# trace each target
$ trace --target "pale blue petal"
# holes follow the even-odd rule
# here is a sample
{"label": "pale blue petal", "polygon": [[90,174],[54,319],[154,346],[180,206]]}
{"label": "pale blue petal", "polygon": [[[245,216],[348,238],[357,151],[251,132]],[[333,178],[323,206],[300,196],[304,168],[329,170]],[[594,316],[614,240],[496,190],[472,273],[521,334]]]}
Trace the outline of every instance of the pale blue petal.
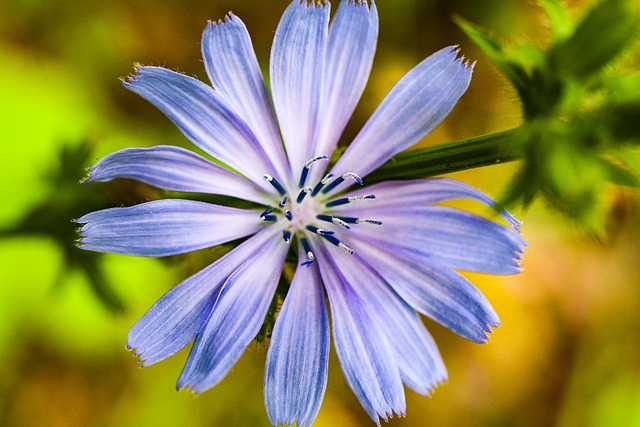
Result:
{"label": "pale blue petal", "polygon": [[178,388],[187,388],[197,393],[202,392],[214,386],[221,381],[259,332],[271,302],[281,274],[285,257],[289,246],[283,242],[280,234],[273,234],[260,250],[231,274],[221,288],[211,314],[204,327],[197,336],[186,363],[178,381]]}
{"label": "pale blue petal", "polygon": [[252,237],[217,261],[174,287],[152,306],[149,310],[131,329],[128,336],[128,348],[136,348],[136,355],[140,355],[145,367],[171,356],[189,343],[201,329],[209,315],[221,286],[234,270],[260,250],[267,240],[274,237],[272,232],[264,231]]}
{"label": "pale blue petal", "polygon": [[[400,371],[402,381],[419,393],[426,394],[447,378],[446,369],[435,343],[422,324],[415,310],[408,306],[380,275],[359,255],[360,249],[352,255],[345,255],[340,249],[328,248],[334,252],[332,260],[345,282],[349,283],[352,290],[362,303],[365,310],[376,315],[371,317],[376,324],[377,330],[386,340]],[[352,295],[350,300],[355,299]]]}
{"label": "pale blue petal", "polygon": [[293,1],[284,13],[277,28],[271,51],[270,70],[271,86],[275,108],[289,159],[296,181],[305,162],[316,155],[314,152],[315,138],[317,131],[321,86],[328,32],[330,5]]}
{"label": "pale blue petal", "polygon": [[[384,323],[378,307],[374,307],[364,296],[356,292],[355,288],[343,274],[335,263],[337,259],[350,256],[333,247],[326,248],[324,242],[318,241],[314,248],[320,254],[318,263],[329,299],[331,308],[335,348],[347,381],[366,412],[379,425],[379,416],[386,420],[395,414],[401,415],[405,414],[405,400],[400,371],[392,349],[381,327]],[[331,253],[335,249],[337,253]]]}
{"label": "pale blue petal", "polygon": [[129,255],[157,257],[180,254],[213,246],[253,234],[265,225],[259,218],[259,212],[215,205],[196,201],[169,199],[153,201],[129,207],[106,209],[90,213],[75,221],[84,225],[79,229],[81,237],[79,243],[80,249]]}
{"label": "pale blue petal", "polygon": [[456,59],[458,52],[451,46],[433,54],[406,74],[393,88],[334,167],[334,174],[338,176],[350,171],[354,171],[363,177],[380,166],[396,154],[413,146],[438,126],[450,112],[458,100],[465,92],[470,82],[472,71],[472,67],[464,63],[462,58]]}
{"label": "pale blue petal", "polygon": [[197,146],[218,160],[230,166],[255,182],[262,182],[262,175],[274,169],[266,154],[246,123],[226,105],[225,101],[209,86],[194,78],[159,67],[145,67],[137,67],[136,73],[124,83],[125,87],[145,98],[169,117],[185,135],[190,140]]}
{"label": "pale blue petal", "polygon": [[[330,331],[322,283],[316,264],[309,267],[298,267],[283,305],[278,315],[271,338],[266,362],[264,391],[266,408],[273,425],[287,425],[310,426],[317,417],[327,384]],[[300,244],[299,252],[300,264],[306,261],[306,254]]]}
{"label": "pale blue petal", "polygon": [[270,199],[257,187],[249,180],[190,151],[182,148],[171,146],[156,146],[149,148],[127,148],[111,154],[102,159],[91,167],[89,176],[85,182],[90,182],[94,181],[103,182],[118,178],[125,178],[138,180],[159,188],[173,191],[186,192],[195,192],[224,195],[253,201],[263,204],[268,204]]}
{"label": "pale blue petal", "polygon": [[487,333],[500,324],[499,318],[490,304],[480,291],[464,278],[446,266],[420,258],[416,259],[409,254],[396,252],[392,246],[375,244],[352,236],[351,243],[358,248],[358,254],[382,277],[386,280],[403,299],[415,309],[465,338],[482,344],[488,337]]}
{"label": "pale blue petal", "polygon": [[493,222],[474,214],[453,208],[438,206],[409,206],[404,206],[361,210],[357,208],[335,210],[341,215],[364,217],[381,221],[383,225],[377,226],[359,225],[351,228],[350,233],[364,237],[376,244],[389,245],[401,253],[436,261],[454,269],[492,274],[519,274],[522,249],[526,244],[520,236],[509,228]]}
{"label": "pale blue petal", "polygon": [[[356,1],[342,1],[330,26],[327,53],[324,72],[322,76],[322,94],[315,154],[330,156],[355,108],[367,82],[373,61],[378,33],[378,16],[375,2],[368,6],[366,2]],[[319,167],[312,170],[313,176],[319,177],[323,170]]]}
{"label": "pale blue petal", "polygon": [[478,201],[496,210],[514,230],[518,231],[521,223],[508,212],[500,208],[496,202],[488,196],[475,188],[457,180],[446,178],[428,178],[424,179],[401,181],[388,181],[368,186],[364,190],[358,189],[340,197],[347,197],[362,194],[374,194],[376,198],[374,203],[368,203],[359,207],[375,209],[379,207],[391,207],[421,205],[433,204],[454,199],[466,198]]}
{"label": "pale blue petal", "polygon": [[239,18],[231,13],[223,21],[209,22],[203,34],[201,48],[207,73],[215,89],[249,126],[271,160],[275,167],[275,171],[263,171],[279,176],[286,176],[289,172],[288,166],[279,132],[271,97],[258,64],[247,28]]}

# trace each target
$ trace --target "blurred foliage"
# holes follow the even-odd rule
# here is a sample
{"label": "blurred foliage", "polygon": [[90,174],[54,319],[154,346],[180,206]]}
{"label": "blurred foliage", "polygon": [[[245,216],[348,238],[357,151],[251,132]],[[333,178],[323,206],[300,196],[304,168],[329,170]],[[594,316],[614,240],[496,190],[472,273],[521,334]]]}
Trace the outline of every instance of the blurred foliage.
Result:
{"label": "blurred foliage", "polygon": [[75,231],[77,227],[70,219],[70,215],[77,214],[87,209],[93,210],[111,207],[114,201],[101,192],[86,188],[78,189],[78,177],[82,174],[93,148],[88,142],[84,141],[78,144],[61,146],[55,170],[50,170],[43,178],[48,184],[49,191],[43,200],[23,215],[18,223],[4,229],[0,229],[0,238],[12,238],[32,235],[49,238],[59,246],[63,254],[63,266],[55,285],[60,286],[64,284],[64,278],[71,272],[78,269],[83,272],[96,295],[109,310],[122,311],[124,307],[121,299],[113,290],[100,266],[102,254],[78,250],[75,244],[77,236]]}
{"label": "blurred foliage", "polygon": [[401,154],[377,171],[374,180],[428,176],[519,159],[523,160],[521,168],[515,175],[502,201],[506,206],[518,202],[528,206],[541,194],[559,210],[598,234],[604,231],[606,209],[603,200],[606,183],[636,187],[640,184],[640,160],[637,155],[637,147],[640,140],[640,72],[624,65],[624,60],[633,61],[639,31],[640,10],[629,0],[603,0],[592,7],[575,22],[560,0],[539,0],[547,15],[552,38],[548,46],[542,47],[537,43],[507,45],[487,31],[461,18],[455,20],[472,41],[478,45],[515,88],[520,100],[524,122],[521,126],[513,130]]}

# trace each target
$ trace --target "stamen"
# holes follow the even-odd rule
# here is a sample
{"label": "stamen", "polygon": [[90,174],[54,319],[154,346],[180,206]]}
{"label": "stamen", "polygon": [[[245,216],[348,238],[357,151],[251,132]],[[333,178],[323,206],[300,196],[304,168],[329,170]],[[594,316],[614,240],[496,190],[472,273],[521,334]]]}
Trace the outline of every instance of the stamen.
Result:
{"label": "stamen", "polygon": [[343,175],[342,176],[337,178],[322,190],[323,194],[327,193],[349,178],[354,179],[359,185],[363,185],[363,181],[362,180],[356,173],[352,172],[348,172]]}
{"label": "stamen", "polygon": [[290,243],[291,238],[292,234],[293,233],[289,230],[283,230],[283,239],[285,243]]}
{"label": "stamen", "polygon": [[350,229],[350,228],[347,223],[340,218],[322,214],[318,214],[316,218],[327,222],[332,222],[332,223],[340,226],[346,229]]}
{"label": "stamen", "polygon": [[282,185],[272,176],[265,173],[264,178],[264,179],[268,181],[279,193],[282,197],[286,195],[286,191]]}
{"label": "stamen", "polygon": [[320,160],[328,160],[328,156],[318,156],[313,158],[306,162],[303,168],[300,179],[299,183],[299,187],[301,188],[305,185],[309,170],[312,164]]}
{"label": "stamen", "polygon": [[277,221],[277,216],[275,215],[271,215],[271,214],[269,215],[261,216],[261,219],[264,221],[274,222]]}
{"label": "stamen", "polygon": [[296,199],[297,203],[301,203],[304,198],[305,198],[307,194],[311,193],[314,190],[310,187],[304,187],[300,192]]}
{"label": "stamen", "polygon": [[336,199],[325,204],[326,207],[331,207],[338,206],[350,203],[351,202],[364,200],[371,199],[375,199],[375,195],[362,195],[358,196],[354,196],[346,198]]}
{"label": "stamen", "polygon": [[376,220],[359,218],[351,217],[337,217],[346,223],[351,224],[363,224],[378,225],[382,225],[382,221]]}
{"label": "stamen", "polygon": [[290,210],[286,210],[284,213],[285,216],[290,222],[293,218],[293,216]]}
{"label": "stamen", "polygon": [[312,197],[315,197],[320,190],[326,185],[333,176],[333,174],[329,173],[323,179],[318,182],[314,188],[312,194],[311,192]]}
{"label": "stamen", "polygon": [[355,180],[358,184],[362,186],[363,185],[363,181],[362,180],[356,173],[352,172],[349,172],[345,174],[344,173],[343,178],[346,179],[350,178]]}
{"label": "stamen", "polygon": [[307,225],[306,227],[309,231],[313,232],[322,236],[327,236],[332,235],[335,233],[334,232],[322,229],[311,225]]}
{"label": "stamen", "polygon": [[281,208],[285,206],[286,205],[288,200],[287,196],[285,196],[281,202],[280,201],[279,205]]}
{"label": "stamen", "polygon": [[314,254],[312,252],[308,242],[306,238],[301,238],[301,243],[305,251],[308,258],[308,261],[305,262],[300,265],[304,266],[309,266],[314,262],[315,258]]}
{"label": "stamen", "polygon": [[262,218],[272,213],[276,209],[274,209],[270,206],[268,206],[263,213],[261,213],[260,217]]}
{"label": "stamen", "polygon": [[366,219],[357,219],[356,223],[359,224],[379,225],[382,225],[382,221],[378,220]]}
{"label": "stamen", "polygon": [[353,254],[354,250],[343,243],[335,237],[331,235],[323,235],[323,236],[326,240],[342,249],[345,253],[349,254]]}

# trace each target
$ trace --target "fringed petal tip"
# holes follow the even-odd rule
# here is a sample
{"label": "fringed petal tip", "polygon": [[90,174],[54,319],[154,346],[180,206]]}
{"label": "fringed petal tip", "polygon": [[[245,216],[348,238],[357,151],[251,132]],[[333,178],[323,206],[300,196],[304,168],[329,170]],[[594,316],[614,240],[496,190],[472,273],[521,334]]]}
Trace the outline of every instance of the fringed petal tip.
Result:
{"label": "fringed petal tip", "polygon": [[232,11],[229,11],[223,18],[216,20],[208,20],[207,23],[207,27],[205,31],[209,31],[214,30],[219,26],[223,25],[234,20],[235,16]]}
{"label": "fringed petal tip", "polygon": [[137,359],[138,365],[142,368],[146,368],[152,365],[159,360],[151,361],[144,357],[143,351],[129,343],[125,347],[127,351],[131,352],[133,357]]}
{"label": "fringed petal tip", "polygon": [[378,427],[381,427],[381,420],[387,423],[392,419],[395,418],[405,418],[406,416],[406,410],[399,410],[393,409],[389,412],[384,413],[378,413],[378,419],[374,421]]}

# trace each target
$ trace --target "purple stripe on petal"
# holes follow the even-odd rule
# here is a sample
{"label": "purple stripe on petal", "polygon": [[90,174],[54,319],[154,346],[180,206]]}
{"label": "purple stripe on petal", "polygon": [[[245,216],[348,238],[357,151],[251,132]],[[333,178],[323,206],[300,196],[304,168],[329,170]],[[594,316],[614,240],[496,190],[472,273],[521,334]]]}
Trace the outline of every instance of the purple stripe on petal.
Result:
{"label": "purple stripe on petal", "polygon": [[358,207],[372,209],[390,207],[398,207],[433,204],[454,199],[466,198],[478,201],[496,210],[515,231],[519,231],[520,222],[504,209],[500,209],[496,202],[488,196],[471,186],[457,180],[446,178],[430,178],[425,179],[402,181],[389,181],[376,184],[344,194],[342,197],[348,197],[357,195],[376,194],[376,202],[360,206]]}
{"label": "purple stripe on petal", "polygon": [[253,234],[264,227],[257,212],[186,200],[158,200],[129,207],[105,209],[87,214],[76,221],[83,225],[80,229],[80,248],[92,251],[154,257],[174,255],[213,246]]}
{"label": "purple stripe on petal", "polygon": [[379,208],[364,212],[357,209],[343,209],[339,213],[354,216],[370,215],[374,219],[382,221],[382,227],[378,230],[361,227],[353,227],[351,232],[368,240],[371,244],[386,245],[393,248],[397,252],[436,261],[454,269],[492,274],[514,274],[520,272],[519,262],[525,242],[520,236],[508,228],[477,215],[460,210],[441,206],[410,206]]}
{"label": "purple stripe on petal", "polygon": [[[283,305],[278,315],[272,335],[266,363],[264,392],[266,406],[272,425],[311,425],[318,413],[324,394],[327,382],[329,349],[329,324],[322,283],[316,264],[306,267],[301,267],[297,269]],[[299,251],[299,265],[307,261],[306,254],[300,244]]]}
{"label": "purple stripe on petal", "polygon": [[335,166],[333,170],[336,177],[348,171],[356,171],[362,177],[373,171],[396,154],[414,145],[437,127],[451,111],[458,100],[465,92],[470,82],[472,67],[463,63],[454,47],[447,47],[433,54],[407,73],[392,89]]}
{"label": "purple stripe on petal", "polygon": [[159,188],[173,191],[190,192],[196,192],[225,195],[266,204],[270,203],[268,197],[249,180],[198,155],[182,148],[170,146],[156,146],[149,148],[127,148],[111,154],[102,159],[91,168],[89,178],[84,182],[90,182],[94,181],[103,182],[118,178],[126,178],[138,180]]}
{"label": "purple stripe on petal", "polygon": [[199,393],[212,387],[222,380],[260,330],[271,302],[282,271],[284,260],[289,246],[284,244],[278,230],[276,231],[255,255],[246,261],[230,275],[221,288],[211,314],[204,327],[197,336],[185,366],[178,381],[178,388],[187,388]]}
{"label": "purple stripe on petal", "polygon": [[210,22],[203,33],[202,42],[202,52],[207,73],[214,87],[243,119],[251,129],[273,163],[277,176],[288,176],[289,167],[284,152],[272,101],[255,55],[249,34],[242,20],[231,13],[222,21]]}
{"label": "purple stripe on petal", "polygon": [[[329,28],[329,38],[324,72],[322,76],[322,88],[318,130],[315,153],[330,156],[355,108],[367,82],[373,61],[378,34],[378,16],[375,2],[368,6],[366,2],[350,1],[342,1]],[[322,175],[322,168],[313,168],[312,173],[312,182],[317,181]]]}
{"label": "purple stripe on petal", "polygon": [[438,263],[402,253],[395,252],[393,247],[372,245],[359,239],[354,239],[360,256],[412,307],[463,337],[475,342],[482,343],[487,339],[492,327],[497,327],[500,323],[498,316],[482,293],[464,278],[452,270]]}
{"label": "purple stripe on petal", "polygon": [[330,5],[293,1],[284,13],[276,31],[272,47],[270,65],[270,75],[274,104],[293,173],[297,180],[305,162],[316,155],[323,155],[327,153],[314,153],[315,137],[317,129],[321,86],[328,32]]}
{"label": "purple stripe on petal", "polygon": [[340,259],[348,256],[336,247],[327,247],[324,242],[318,242],[316,246],[321,254],[318,263],[330,303],[332,314],[334,341],[337,354],[347,381],[365,410],[374,421],[379,424],[379,416],[386,420],[394,414],[405,414],[405,400],[400,373],[394,353],[381,328],[385,321],[380,317],[379,307],[375,307],[366,295],[362,295],[357,292],[367,283],[363,282],[350,283],[336,263]]}
{"label": "purple stripe on petal", "polygon": [[335,250],[333,262],[346,282],[350,284],[353,291],[360,299],[368,311],[376,314],[372,321],[377,322],[376,326],[378,331],[386,340],[400,371],[402,381],[419,393],[426,394],[437,385],[445,380],[447,376],[445,367],[435,343],[422,324],[415,310],[405,303],[397,293],[385,282],[384,278],[375,271],[356,253],[351,257],[346,257]]}
{"label": "purple stripe on petal", "polygon": [[235,112],[231,110],[217,93],[209,86],[194,78],[159,67],[149,67],[145,66],[136,68],[137,73],[124,83],[125,87],[138,94],[153,104],[169,117],[185,135],[193,143],[216,159],[230,166],[255,182],[261,182],[261,178],[264,173],[274,169],[261,146],[247,125]]}
{"label": "purple stripe on petal", "polygon": [[272,231],[266,230],[254,236],[214,263],[174,287],[155,303],[149,310],[131,329],[128,336],[128,348],[134,349],[144,362],[143,367],[151,365],[172,355],[187,345],[198,333],[209,316],[217,295],[223,283],[241,264],[261,250],[263,245],[275,235]]}

